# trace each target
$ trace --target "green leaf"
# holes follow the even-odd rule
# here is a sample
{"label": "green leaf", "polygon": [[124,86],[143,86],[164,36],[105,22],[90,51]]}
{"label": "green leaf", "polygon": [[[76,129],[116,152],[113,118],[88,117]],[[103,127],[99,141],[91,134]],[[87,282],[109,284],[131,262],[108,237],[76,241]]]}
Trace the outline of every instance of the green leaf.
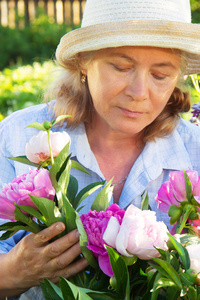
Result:
{"label": "green leaf", "polygon": [[21,163],[25,164],[35,167],[37,167],[38,169],[39,165],[28,160],[26,156],[19,156],[15,157],[7,157],[7,158]]}
{"label": "green leaf", "polygon": [[40,220],[43,221],[43,217],[42,215],[39,211],[32,207],[27,205],[19,205],[15,204],[15,206],[32,216],[35,217]]}
{"label": "green leaf", "polygon": [[109,257],[112,269],[117,282],[116,293],[117,291],[117,299],[130,299],[130,286],[128,269],[124,260],[123,259],[113,248],[106,246],[106,247]]}
{"label": "green leaf", "polygon": [[141,210],[149,210],[149,200],[148,191],[146,191],[145,194],[142,195],[141,208]]}
{"label": "green leaf", "polygon": [[45,297],[45,299],[50,300],[62,300],[62,298],[63,300],[62,293],[59,287],[51,282],[45,278],[44,277],[44,282],[40,282],[40,285],[43,293]]}
{"label": "green leaf", "polygon": [[76,210],[77,208],[83,200],[94,192],[98,189],[104,185],[104,181],[102,182],[98,182],[92,183],[85,187],[79,192],[74,201],[74,205],[73,205]]}
{"label": "green leaf", "polygon": [[29,226],[21,222],[8,222],[6,223],[1,225],[0,227],[0,231],[4,231],[6,230],[6,232],[5,232],[0,236],[0,240],[5,240],[7,239],[20,230],[23,230],[31,232],[32,230],[33,229]]}
{"label": "green leaf", "polygon": [[174,282],[167,278],[160,278],[160,279],[156,281],[153,287],[153,290],[151,291],[154,291],[163,287],[176,287],[176,284]]}
{"label": "green leaf", "polygon": [[181,281],[178,274],[170,264],[158,258],[153,258],[152,260],[156,262],[157,264],[161,266],[162,269],[166,271],[165,272],[169,275],[167,277],[171,279],[181,291],[182,287]]}
{"label": "green leaf", "polygon": [[61,115],[59,116],[54,120],[51,122],[52,126],[54,126],[59,122],[67,118],[72,117],[69,115]]}
{"label": "green leaf", "polygon": [[80,235],[80,239],[79,241],[82,252],[84,256],[88,262],[94,269],[98,269],[98,265],[96,260],[91,250],[87,248],[88,242],[88,240],[87,235],[83,226],[83,224],[77,212],[76,213],[76,224]]}
{"label": "green leaf", "polygon": [[58,181],[59,191],[65,194],[67,193],[67,190],[70,178],[71,164],[70,156],[69,155],[65,162],[64,168],[61,169],[61,173],[59,178]]}
{"label": "green leaf", "polygon": [[164,260],[168,262],[169,264],[170,262],[170,253],[162,249],[155,247],[156,250],[160,253]]}
{"label": "green leaf", "polygon": [[73,288],[73,286],[69,281],[64,279],[64,278],[61,277],[59,283],[59,284],[62,294],[64,300],[75,300],[77,299],[78,291],[78,287],[74,286]]}
{"label": "green leaf", "polygon": [[[76,300],[79,294],[86,296],[84,297],[91,295],[99,295],[102,297],[98,299],[111,299],[103,296],[108,294],[107,293],[96,291],[84,288],[79,287],[75,285],[69,281],[62,277],[60,279],[59,285],[61,289],[63,295],[63,299],[66,300],[71,300],[75,299]],[[86,298],[84,299],[95,299],[95,297]]]}
{"label": "green leaf", "polygon": [[105,211],[108,206],[109,206],[112,195],[113,189],[115,187],[111,186],[112,182],[112,180],[110,180],[98,194],[95,199],[91,207],[91,210],[96,210],[97,212],[101,211]]}
{"label": "green leaf", "polygon": [[29,125],[25,127],[27,128],[29,127],[44,131],[46,131],[46,130],[43,125],[37,122],[34,122]]}
{"label": "green leaf", "polygon": [[192,191],[192,185],[190,180],[189,177],[185,171],[186,170],[183,170],[185,183],[186,191],[186,197],[189,202],[191,202],[192,196],[193,198]]}
{"label": "green leaf", "polygon": [[180,291],[173,287],[168,287],[166,291],[166,300],[178,300],[182,299],[180,297]]}
{"label": "green leaf", "polygon": [[150,260],[149,263],[150,266],[155,269],[163,276],[167,277],[168,279],[169,276],[165,269],[157,264],[152,261],[154,260]]}
{"label": "green leaf", "polygon": [[134,262],[135,264],[138,258],[136,255],[134,255],[130,257],[125,256],[121,255],[121,256],[125,262],[127,266],[130,266],[134,264]]}
{"label": "green leaf", "polygon": [[77,162],[78,161],[71,160],[72,168],[73,168],[80,171],[89,175],[91,175],[82,165]]}
{"label": "green leaf", "polygon": [[171,242],[178,253],[184,266],[185,270],[189,269],[190,267],[190,260],[188,252],[185,247],[182,246],[172,235],[168,234],[170,241]]}
{"label": "green leaf", "polygon": [[44,282],[40,282],[40,286],[44,297],[46,300],[52,300],[52,298],[50,294],[48,292],[46,285],[45,286]]}
{"label": "green leaf", "polygon": [[180,262],[179,257],[177,254],[178,258],[176,256],[177,252],[176,254],[176,251],[171,251],[170,260],[168,261],[167,259],[167,262],[171,264],[174,269],[178,272],[180,268]]}
{"label": "green leaf", "polygon": [[21,222],[27,225],[28,225],[28,226],[30,230],[30,232],[37,233],[37,232],[41,231],[41,229],[39,225],[28,216],[23,213],[18,206],[18,205],[15,204],[15,218],[16,220]]}
{"label": "green leaf", "polygon": [[60,213],[54,201],[51,200],[46,198],[33,196],[29,195],[31,199],[42,215],[43,217],[43,221],[47,226],[48,227],[54,223],[59,222],[64,222],[65,220],[64,216]]}
{"label": "green leaf", "polygon": [[67,197],[74,208],[76,209],[74,205],[75,198],[78,191],[78,182],[76,178],[74,176],[70,175],[69,182],[67,190]]}
{"label": "green leaf", "polygon": [[62,207],[65,218],[66,230],[68,233],[75,229],[76,227],[76,216],[75,209],[74,209],[69,201],[66,196],[62,194],[62,199],[63,207]]}
{"label": "green leaf", "polygon": [[82,292],[84,291],[79,290],[77,298],[77,300],[93,300],[90,296],[84,293]]}
{"label": "green leaf", "polygon": [[190,297],[189,299],[192,300],[197,300],[197,291],[195,287],[191,286],[189,286],[188,289],[188,293]]}
{"label": "green leaf", "polygon": [[69,149],[69,142],[61,151],[56,158],[55,157],[54,163],[51,168],[49,172],[49,173],[51,180],[52,183],[57,193],[58,192],[60,191],[60,186],[59,188],[58,182],[63,165],[66,166],[66,161],[69,161],[69,153],[68,155]]}
{"label": "green leaf", "polygon": [[[149,291],[151,292],[150,299],[152,300],[156,300],[158,299],[159,289],[154,289],[154,286],[159,279],[163,277],[162,276],[159,272],[156,272],[154,276],[152,276],[151,281],[153,281],[153,286],[151,290]],[[147,299],[145,298],[146,299],[144,300],[149,300],[149,298],[147,295]],[[148,295],[148,293],[146,294]]]}
{"label": "green leaf", "polygon": [[185,273],[180,273],[180,275],[181,281],[185,284],[183,285],[189,286],[193,285],[195,283],[196,279],[194,276],[190,276],[189,274]]}

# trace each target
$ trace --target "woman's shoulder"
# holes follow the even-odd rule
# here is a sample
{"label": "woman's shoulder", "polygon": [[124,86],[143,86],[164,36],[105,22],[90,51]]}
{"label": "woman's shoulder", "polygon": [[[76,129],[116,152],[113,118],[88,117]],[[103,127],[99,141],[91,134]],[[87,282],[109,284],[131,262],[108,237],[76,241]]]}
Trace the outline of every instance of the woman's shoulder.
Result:
{"label": "woman's shoulder", "polygon": [[40,123],[46,120],[51,120],[52,118],[52,113],[51,106],[50,106],[46,104],[40,104],[38,105],[33,106],[20,110],[19,110],[13,113],[0,122],[0,128],[10,127],[14,126],[13,131],[16,126],[24,127],[27,126],[33,122],[40,122]]}
{"label": "woman's shoulder", "polygon": [[177,128],[177,130],[179,134],[182,141],[183,145],[187,152],[191,162],[193,169],[200,171],[200,127],[195,124],[188,121],[184,120],[181,119]]}
{"label": "woman's shoulder", "polygon": [[189,121],[182,119],[180,119],[177,129],[177,130],[182,137],[184,138],[188,138],[198,140],[200,140],[200,127],[194,123],[192,123]]}

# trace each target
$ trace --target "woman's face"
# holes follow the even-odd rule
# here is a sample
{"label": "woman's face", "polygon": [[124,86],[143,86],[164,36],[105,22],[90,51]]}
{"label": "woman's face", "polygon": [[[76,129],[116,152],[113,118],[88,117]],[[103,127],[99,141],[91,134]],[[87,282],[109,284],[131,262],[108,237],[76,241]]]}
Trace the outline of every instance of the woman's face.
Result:
{"label": "woman's face", "polygon": [[87,75],[89,89],[92,97],[95,110],[95,125],[100,129],[110,130],[128,134],[136,134],[142,131],[148,125],[153,122],[156,117],[160,114],[168,101],[176,85],[180,71],[180,56],[168,49],[148,47],[138,47],[126,46],[128,47],[111,48],[99,51],[95,55],[93,60],[84,70]]}

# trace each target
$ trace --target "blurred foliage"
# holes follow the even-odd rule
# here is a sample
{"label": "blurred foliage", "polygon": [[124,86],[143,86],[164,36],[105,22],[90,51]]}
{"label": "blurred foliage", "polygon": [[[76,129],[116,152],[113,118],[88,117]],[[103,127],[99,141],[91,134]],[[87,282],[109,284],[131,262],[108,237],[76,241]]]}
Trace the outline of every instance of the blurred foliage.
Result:
{"label": "blurred foliage", "polygon": [[1,57],[0,62],[0,70],[2,70],[6,67],[14,65],[17,63],[24,64],[31,64],[35,61],[42,62],[53,57],[57,46],[61,37],[66,33],[70,31],[76,27],[66,26],[65,24],[59,25],[56,23],[52,23],[52,19],[42,12],[39,12],[38,17],[34,21],[30,23],[30,26],[23,28],[14,28],[4,27],[0,25],[0,53]]}
{"label": "blurred foliage", "polygon": [[200,0],[190,0],[192,15],[192,22],[195,23],[200,23]]}
{"label": "blurred foliage", "polygon": [[43,102],[44,97],[43,94],[47,87],[51,81],[51,77],[55,68],[55,65],[53,61],[41,63],[35,62],[34,61],[33,65],[29,65],[12,68],[5,68],[0,74],[0,121],[4,117],[13,112],[20,109]]}

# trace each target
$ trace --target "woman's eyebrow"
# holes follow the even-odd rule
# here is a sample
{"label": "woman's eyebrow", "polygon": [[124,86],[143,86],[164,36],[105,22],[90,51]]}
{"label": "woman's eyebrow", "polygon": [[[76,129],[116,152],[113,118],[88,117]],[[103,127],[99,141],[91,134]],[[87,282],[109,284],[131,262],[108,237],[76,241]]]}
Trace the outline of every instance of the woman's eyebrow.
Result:
{"label": "woman's eyebrow", "polygon": [[109,55],[112,57],[117,57],[125,59],[129,61],[130,62],[136,62],[136,60],[135,60],[129,56],[125,54],[119,53],[113,53],[113,52]]}
{"label": "woman's eyebrow", "polygon": [[163,63],[159,63],[153,64],[153,68],[154,66],[157,67],[169,67],[173,69],[177,69],[177,67],[173,64],[170,62],[161,62]]}
{"label": "woman's eyebrow", "polygon": [[[121,53],[113,53],[113,52],[109,55],[112,57],[117,57],[125,59],[130,62],[133,63],[137,63],[137,61],[133,58],[132,58],[129,56],[125,54]],[[156,63],[151,66],[156,67],[169,67],[175,69],[176,69],[176,66],[172,63],[169,61],[165,61],[167,62]]]}

